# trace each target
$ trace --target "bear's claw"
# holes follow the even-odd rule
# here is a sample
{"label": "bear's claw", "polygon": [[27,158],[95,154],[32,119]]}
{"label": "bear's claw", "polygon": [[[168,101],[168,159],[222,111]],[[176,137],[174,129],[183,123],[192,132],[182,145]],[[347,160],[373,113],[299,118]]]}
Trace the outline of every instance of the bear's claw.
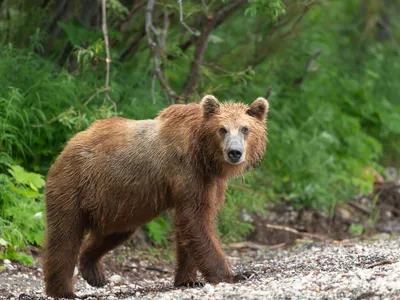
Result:
{"label": "bear's claw", "polygon": [[94,287],[101,287],[105,286],[108,282],[105,276],[103,269],[99,264],[94,264],[96,265],[85,266],[80,269],[82,276],[86,281],[88,284]]}
{"label": "bear's claw", "polygon": [[206,284],[203,282],[199,282],[195,281],[197,282],[182,282],[184,283],[175,284],[176,287],[189,287],[193,288],[198,287],[202,287]]}
{"label": "bear's claw", "polygon": [[254,277],[254,276],[258,274],[254,271],[245,271],[238,273],[234,276],[233,281],[235,283],[242,281],[248,280]]}

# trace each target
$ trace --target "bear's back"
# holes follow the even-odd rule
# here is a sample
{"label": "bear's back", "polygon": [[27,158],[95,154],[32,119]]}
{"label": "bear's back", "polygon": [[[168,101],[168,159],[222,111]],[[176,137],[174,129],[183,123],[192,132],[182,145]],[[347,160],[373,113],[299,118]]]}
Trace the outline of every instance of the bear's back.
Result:
{"label": "bear's back", "polygon": [[[153,175],[157,175],[157,171],[161,165],[156,161],[161,157],[160,148],[157,133],[157,121],[153,120],[131,120],[117,117],[107,119],[97,120],[87,129],[78,133],[68,141],[67,145],[56,161],[53,165],[49,173],[50,184],[53,178],[65,178],[66,175],[81,185],[89,181],[94,183],[94,178],[100,179],[103,178],[110,182],[114,182],[118,184],[126,182],[129,177],[131,180],[149,173],[149,169],[153,170]],[[106,184],[100,180],[95,180],[97,186]]]}

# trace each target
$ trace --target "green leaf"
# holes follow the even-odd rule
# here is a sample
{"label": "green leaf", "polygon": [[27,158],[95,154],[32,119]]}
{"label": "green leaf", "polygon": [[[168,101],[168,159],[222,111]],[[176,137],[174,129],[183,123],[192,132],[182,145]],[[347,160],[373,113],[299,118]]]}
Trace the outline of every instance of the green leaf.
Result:
{"label": "green leaf", "polygon": [[211,34],[209,37],[209,39],[210,43],[219,44],[219,43],[223,43],[224,41],[224,39],[214,34]]}
{"label": "green leaf", "polygon": [[356,236],[360,236],[363,232],[364,230],[364,226],[361,224],[356,224],[352,223],[349,228],[349,231]]}
{"label": "green leaf", "polygon": [[86,29],[84,25],[75,17],[65,23],[61,21],[57,21],[57,25],[65,32],[69,40],[72,44],[76,46],[80,46],[89,43],[89,44],[93,42],[100,37],[101,37],[101,33]]}
{"label": "green leaf", "polygon": [[37,192],[38,188],[42,188],[45,184],[45,180],[44,180],[42,175],[25,171],[21,166],[16,165],[12,165],[10,170],[9,168],[9,172],[18,183],[23,184],[30,186],[33,190]]}
{"label": "green leaf", "polygon": [[166,242],[167,235],[169,228],[169,224],[164,218],[160,217],[156,219],[147,224],[146,227],[148,231],[149,235],[156,243],[161,244],[165,244]]}
{"label": "green leaf", "polygon": [[21,252],[12,252],[8,255],[6,255],[8,259],[18,261],[26,265],[34,265],[35,263],[33,257],[25,253]]}

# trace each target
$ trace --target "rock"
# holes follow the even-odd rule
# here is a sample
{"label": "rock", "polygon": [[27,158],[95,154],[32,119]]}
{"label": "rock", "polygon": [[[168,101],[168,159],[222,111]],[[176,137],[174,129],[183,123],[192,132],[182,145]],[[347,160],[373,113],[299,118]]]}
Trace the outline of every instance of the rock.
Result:
{"label": "rock", "polygon": [[243,221],[248,222],[246,223],[250,223],[254,222],[254,220],[252,216],[250,215],[246,209],[242,209],[242,215]]}
{"label": "rock", "polygon": [[19,295],[18,299],[21,300],[29,300],[32,298],[30,296],[24,293],[23,293]]}
{"label": "rock", "polygon": [[3,263],[5,268],[9,270],[13,270],[15,269],[13,265],[12,265],[10,260],[6,259],[3,261]]}
{"label": "rock", "polygon": [[115,274],[110,277],[110,281],[115,282],[115,283],[120,282],[122,281],[122,277],[119,275]]}
{"label": "rock", "polygon": [[112,289],[113,292],[115,293],[119,293],[121,290],[120,286],[114,286]]}
{"label": "rock", "polygon": [[140,228],[140,229],[137,230],[134,235],[131,239],[132,246],[133,245],[137,247],[138,246],[142,246],[147,244],[149,240],[147,236],[147,235],[144,230]]}
{"label": "rock", "polygon": [[208,293],[213,293],[215,289],[212,285],[208,284],[206,284],[203,288],[204,291]]}
{"label": "rock", "polygon": [[337,212],[343,220],[347,221],[351,220],[353,216],[352,215],[351,211],[346,207],[338,206],[336,209]]}
{"label": "rock", "polygon": [[[171,278],[151,280],[145,277],[139,278],[121,276],[111,273],[117,280],[122,279],[117,283],[112,282],[101,288],[90,287],[79,275],[76,279],[75,290],[77,295],[88,300],[114,300],[118,299],[167,300],[177,299],[182,300],[202,299],[207,300],[228,300],[239,299],[244,300],[267,299],[291,299],[295,300],[310,299],[320,300],[325,299],[396,299],[400,293],[400,238],[387,234],[382,234],[368,241],[351,241],[341,245],[336,245],[328,243],[314,243],[310,245],[289,248],[261,251],[253,262],[234,266],[232,271],[257,272],[258,276],[234,284],[220,283],[215,285],[207,284],[201,288],[173,288],[171,284]],[[27,268],[13,262],[16,271],[0,271],[0,299],[43,299],[50,299],[44,296],[43,278],[32,272],[32,267]],[[238,249],[237,256],[244,257]],[[128,278],[133,281],[125,283]]]}

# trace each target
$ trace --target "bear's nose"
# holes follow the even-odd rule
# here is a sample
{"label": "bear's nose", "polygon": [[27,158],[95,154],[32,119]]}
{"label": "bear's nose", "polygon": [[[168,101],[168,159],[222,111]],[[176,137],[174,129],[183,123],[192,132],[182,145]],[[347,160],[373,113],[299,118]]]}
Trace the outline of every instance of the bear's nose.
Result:
{"label": "bear's nose", "polygon": [[229,149],[228,150],[228,156],[232,163],[233,161],[234,163],[239,161],[242,155],[242,150],[238,148],[231,148]]}

